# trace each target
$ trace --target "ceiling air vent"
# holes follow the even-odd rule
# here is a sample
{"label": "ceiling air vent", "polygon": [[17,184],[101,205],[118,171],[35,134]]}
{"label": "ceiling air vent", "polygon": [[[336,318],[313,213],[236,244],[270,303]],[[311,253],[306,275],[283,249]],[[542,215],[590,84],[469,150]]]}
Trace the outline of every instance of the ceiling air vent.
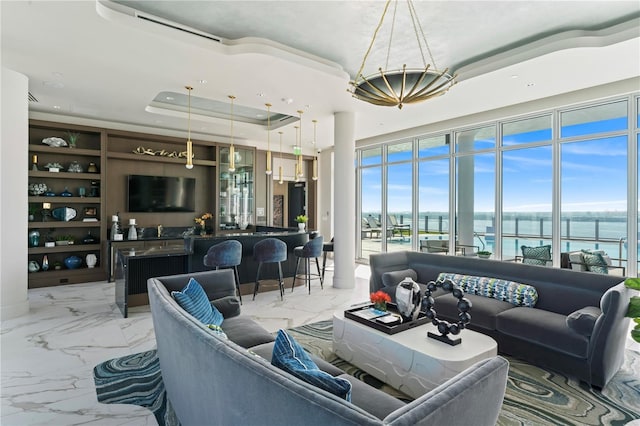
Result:
{"label": "ceiling air vent", "polygon": [[37,98],[30,92],[28,92],[28,101],[31,102],[37,103],[39,102]]}
{"label": "ceiling air vent", "polygon": [[159,18],[138,13],[136,13],[136,17],[143,20],[161,25],[170,28],[194,35],[214,41],[222,44],[222,39],[217,37],[197,30],[189,27],[179,25]]}

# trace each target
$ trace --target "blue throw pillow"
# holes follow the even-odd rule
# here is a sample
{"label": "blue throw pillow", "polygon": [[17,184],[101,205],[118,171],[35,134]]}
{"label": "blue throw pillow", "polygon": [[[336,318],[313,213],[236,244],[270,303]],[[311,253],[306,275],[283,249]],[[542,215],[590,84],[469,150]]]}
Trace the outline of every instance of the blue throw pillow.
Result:
{"label": "blue throw pillow", "polygon": [[172,296],[183,309],[203,323],[208,325],[211,324],[218,326],[222,324],[224,318],[220,311],[211,304],[205,292],[199,283],[192,277],[181,292],[176,291],[172,292]]}
{"label": "blue throw pillow", "polygon": [[271,364],[310,384],[336,395],[348,401],[351,401],[351,383],[345,379],[334,377],[327,373],[319,369],[315,363],[306,352],[290,335],[283,330],[279,330],[275,342],[273,350]]}

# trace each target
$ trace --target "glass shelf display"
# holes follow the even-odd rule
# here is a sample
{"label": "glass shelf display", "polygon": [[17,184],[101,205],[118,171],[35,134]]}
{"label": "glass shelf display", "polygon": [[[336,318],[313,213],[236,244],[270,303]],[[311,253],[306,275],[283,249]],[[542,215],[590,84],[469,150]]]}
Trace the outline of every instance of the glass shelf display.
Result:
{"label": "glass shelf display", "polygon": [[254,162],[255,154],[254,149],[248,149],[235,147],[235,171],[229,171],[229,147],[220,148],[219,175],[219,183],[218,223],[221,230],[245,229],[253,224],[254,204]]}

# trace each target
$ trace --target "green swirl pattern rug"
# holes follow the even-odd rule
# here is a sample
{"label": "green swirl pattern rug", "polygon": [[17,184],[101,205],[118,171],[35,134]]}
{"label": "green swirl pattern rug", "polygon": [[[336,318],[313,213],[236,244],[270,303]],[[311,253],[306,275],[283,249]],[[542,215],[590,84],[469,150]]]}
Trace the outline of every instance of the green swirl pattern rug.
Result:
{"label": "green swirl pattern rug", "polygon": [[[497,425],[595,425],[623,425],[640,418],[640,353],[627,350],[623,366],[601,393],[572,378],[534,366],[507,356],[510,363],[508,383],[503,405]],[[171,426],[179,424],[165,395],[155,351],[143,352],[104,362],[94,368],[94,377],[98,399],[102,403],[119,403],[141,405],[151,410],[161,426]],[[322,321],[312,324],[290,329],[291,334],[310,352],[319,356],[367,383],[406,401],[410,398],[339,358],[332,351],[332,321]]]}

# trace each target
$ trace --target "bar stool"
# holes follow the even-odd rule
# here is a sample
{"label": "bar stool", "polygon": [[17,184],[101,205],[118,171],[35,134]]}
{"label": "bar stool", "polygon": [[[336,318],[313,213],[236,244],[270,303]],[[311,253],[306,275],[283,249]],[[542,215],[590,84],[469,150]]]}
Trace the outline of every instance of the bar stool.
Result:
{"label": "bar stool", "polygon": [[[323,244],[323,237],[319,235],[308,241],[305,245],[294,248],[294,254],[297,258],[296,264],[296,268],[292,285],[292,292],[294,288],[296,279],[300,277],[305,279],[305,282],[308,287],[309,294],[310,294],[311,282],[312,277],[318,277],[313,279],[320,279],[321,288],[323,288],[323,277],[321,273],[318,258],[322,254]],[[312,274],[310,268],[310,258],[315,258],[318,274]],[[299,265],[301,259],[305,259],[305,274],[298,274]]]}
{"label": "bar stool", "polygon": [[227,240],[210,247],[203,259],[203,264],[207,267],[211,268],[215,267],[216,270],[220,268],[233,268],[234,270],[236,287],[240,302],[242,305],[242,299],[239,286],[240,284],[239,276],[237,266],[240,265],[242,258],[242,244],[236,240]]}
{"label": "bar stool", "polygon": [[322,278],[324,281],[325,274],[325,270],[327,254],[329,252],[334,252],[334,238],[332,238],[330,242],[326,243],[324,243],[322,248],[323,254],[322,274]]}
{"label": "bar stool", "polygon": [[278,263],[279,285],[281,300],[283,300],[284,288],[284,282],[281,264],[281,262],[287,260],[287,246],[283,241],[275,238],[267,238],[256,243],[253,249],[253,259],[257,262],[259,262],[257,270],[253,299],[254,300],[259,288],[259,279],[261,267],[265,263]]}

